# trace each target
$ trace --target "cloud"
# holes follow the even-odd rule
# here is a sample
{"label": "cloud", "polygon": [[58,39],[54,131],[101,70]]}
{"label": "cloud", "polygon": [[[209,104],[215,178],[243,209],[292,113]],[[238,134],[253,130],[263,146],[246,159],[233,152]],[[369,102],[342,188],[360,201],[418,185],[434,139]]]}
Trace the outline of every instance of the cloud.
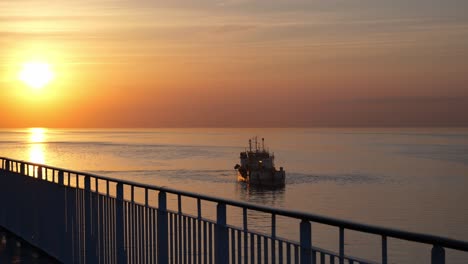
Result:
{"label": "cloud", "polygon": [[447,105],[454,104],[466,104],[468,108],[468,96],[408,96],[396,96],[392,97],[379,97],[361,98],[357,98],[349,100],[339,101],[339,103],[364,104],[387,104],[391,105],[402,104],[449,104]]}

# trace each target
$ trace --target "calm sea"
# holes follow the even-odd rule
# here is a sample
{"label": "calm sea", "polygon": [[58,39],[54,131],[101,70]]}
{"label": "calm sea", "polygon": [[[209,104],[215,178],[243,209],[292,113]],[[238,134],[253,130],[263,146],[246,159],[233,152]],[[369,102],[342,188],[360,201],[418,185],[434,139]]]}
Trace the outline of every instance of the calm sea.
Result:
{"label": "calm sea", "polygon": [[[297,210],[371,224],[468,240],[468,129],[324,129],[308,129],[143,129],[85,130],[36,129],[0,130],[0,156],[32,161],[119,178],[267,205]],[[249,138],[256,135],[265,138],[266,146],[275,154],[277,167],[282,166],[287,172],[287,182],[285,188],[270,190],[254,188],[236,181],[236,173],[233,168],[239,161],[239,153],[247,147]],[[422,246],[407,242],[389,240],[389,258],[392,263],[425,263],[430,261],[430,246]],[[377,260],[380,255],[380,237],[350,232],[346,234],[346,253]],[[313,243],[318,246],[337,250],[338,230],[320,225],[313,225]],[[294,238],[298,238],[298,223],[287,219],[279,219],[279,235]],[[468,263],[468,253],[447,251],[447,263]],[[251,224],[258,230],[268,230],[269,220],[258,215]],[[229,222],[240,223],[240,212],[229,213]]]}

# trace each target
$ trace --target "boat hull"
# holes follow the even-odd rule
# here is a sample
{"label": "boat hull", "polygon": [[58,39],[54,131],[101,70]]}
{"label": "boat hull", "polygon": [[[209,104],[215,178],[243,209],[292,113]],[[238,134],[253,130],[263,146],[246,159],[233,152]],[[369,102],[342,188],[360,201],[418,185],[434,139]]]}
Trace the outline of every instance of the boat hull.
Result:
{"label": "boat hull", "polygon": [[286,171],[283,170],[279,171],[270,172],[266,171],[249,171],[250,173],[246,175],[241,174],[243,173],[238,172],[238,181],[243,181],[249,183],[249,184],[265,186],[284,186],[285,184],[285,172]]}

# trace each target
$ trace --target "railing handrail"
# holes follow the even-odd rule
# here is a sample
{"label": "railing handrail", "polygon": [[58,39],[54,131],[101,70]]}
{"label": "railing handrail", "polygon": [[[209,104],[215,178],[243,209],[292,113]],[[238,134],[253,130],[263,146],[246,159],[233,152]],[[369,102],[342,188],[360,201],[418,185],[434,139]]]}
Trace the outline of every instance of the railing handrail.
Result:
{"label": "railing handrail", "polygon": [[216,197],[202,194],[165,187],[135,182],[127,180],[113,178],[94,174],[86,172],[75,171],[37,163],[3,157],[0,157],[0,160],[6,160],[49,169],[78,175],[82,176],[86,176],[106,181],[119,183],[145,189],[160,191],[217,203],[222,203],[227,205],[245,208],[252,210],[304,220],[328,225],[361,232],[409,241],[438,246],[468,252],[468,242],[460,240],[439,236],[401,230],[397,229],[365,224],[309,213],[293,210],[283,209],[277,208],[245,202]]}

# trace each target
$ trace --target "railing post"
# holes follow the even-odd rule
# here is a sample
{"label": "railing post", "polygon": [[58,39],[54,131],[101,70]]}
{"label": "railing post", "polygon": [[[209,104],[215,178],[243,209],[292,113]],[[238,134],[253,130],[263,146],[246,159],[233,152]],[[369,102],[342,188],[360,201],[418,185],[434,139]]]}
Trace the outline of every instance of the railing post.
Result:
{"label": "railing post", "polygon": [[67,205],[66,200],[67,198],[66,189],[64,185],[64,173],[61,169],[58,172],[58,180],[57,184],[61,187],[62,193],[62,199],[59,200],[58,203],[59,204],[57,209],[61,211],[62,215],[63,224],[66,225],[61,227],[61,234],[57,235],[59,236],[59,247],[61,259],[64,261],[68,260],[67,249],[66,244],[67,246],[67,240],[66,242],[67,234],[67,221],[66,223],[67,217]]}
{"label": "railing post", "polygon": [[118,264],[122,264],[127,262],[126,259],[124,239],[124,217],[123,212],[124,198],[123,183],[119,182],[118,181],[116,188],[116,200],[117,198],[116,205],[116,240],[117,258],[117,262]]}
{"label": "railing post", "polygon": [[311,246],[312,248],[311,237],[311,223],[307,220],[302,220],[300,224],[300,245],[301,249],[300,258],[300,263],[303,264],[311,264],[316,262],[312,258],[312,252]]}
{"label": "railing post", "polygon": [[157,226],[157,257],[158,263],[169,263],[168,254],[168,222],[167,205],[167,201],[166,192],[160,191],[158,195]]}
{"label": "railing post", "polygon": [[339,232],[339,263],[342,264],[344,263],[344,228],[342,227],[340,227]]}
{"label": "railing post", "polygon": [[97,246],[92,243],[94,241],[93,236],[93,234],[91,229],[92,225],[91,221],[92,221],[91,217],[92,213],[96,213],[91,211],[91,189],[90,176],[85,176],[84,179],[84,186],[85,192],[84,192],[85,214],[85,227],[86,247],[85,251],[86,263],[92,263],[93,261],[93,250],[94,252],[96,247]]}
{"label": "railing post", "polygon": [[20,174],[25,175],[26,174],[25,171],[26,173],[25,169],[25,165],[22,161],[20,164]]}
{"label": "railing post", "polygon": [[58,170],[58,184],[62,186],[64,185],[64,172],[60,170],[59,172]]}
{"label": "railing post", "polygon": [[228,240],[229,239],[228,234],[228,230],[226,224],[227,224],[226,217],[226,205],[223,203],[217,203],[217,222],[215,230],[215,263],[229,263]]}
{"label": "railing post", "polygon": [[445,264],[445,251],[443,247],[436,245],[434,245],[431,252],[431,263],[434,264]]}
{"label": "railing post", "polygon": [[387,238],[386,236],[382,236],[382,264],[387,264],[388,260],[387,255]]}

